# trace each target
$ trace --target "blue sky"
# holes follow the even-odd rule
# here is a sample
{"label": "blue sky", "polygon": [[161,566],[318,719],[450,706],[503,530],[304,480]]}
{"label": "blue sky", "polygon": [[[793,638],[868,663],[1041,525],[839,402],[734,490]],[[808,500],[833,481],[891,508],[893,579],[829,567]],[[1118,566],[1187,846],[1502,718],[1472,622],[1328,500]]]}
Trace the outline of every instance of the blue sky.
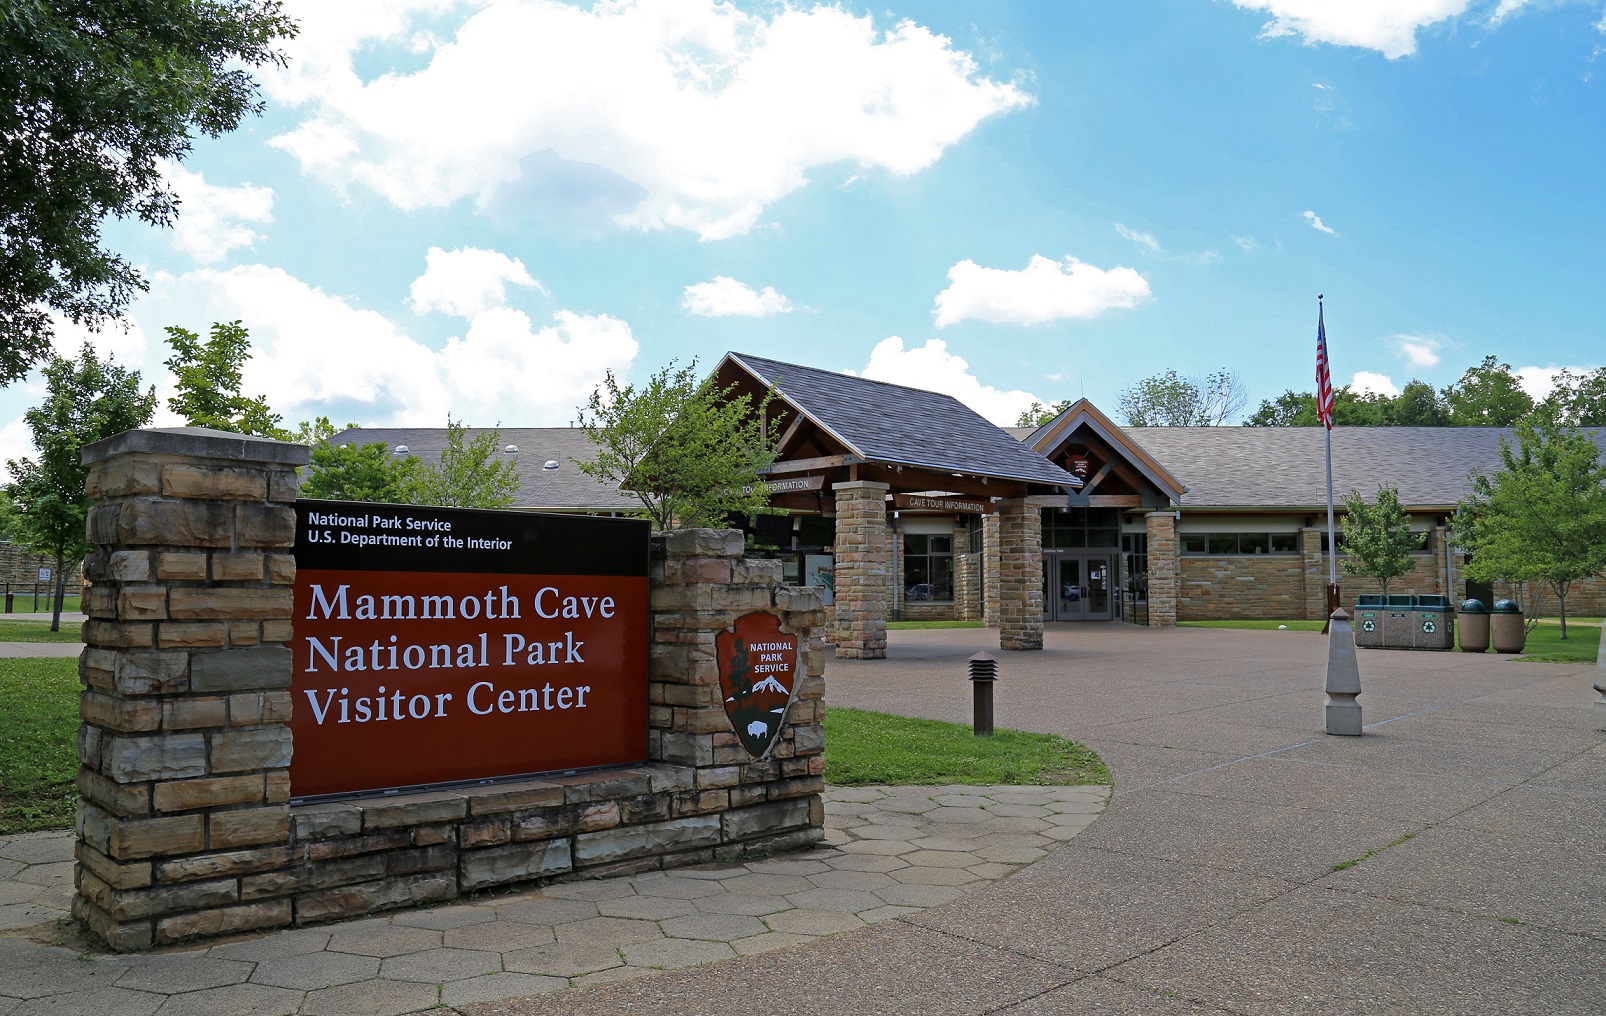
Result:
{"label": "blue sky", "polygon": [[[563,425],[607,369],[637,380],[674,358],[712,363],[731,349],[950,392],[1002,424],[1028,403],[1085,395],[1112,412],[1121,389],[1158,370],[1237,372],[1256,403],[1312,384],[1316,292],[1325,292],[1334,377],[1384,391],[1417,376],[1442,387],[1489,352],[1512,364],[1538,392],[1554,368],[1600,366],[1606,302],[1606,4],[1601,0],[1150,0],[1141,4],[1066,2],[799,5],[499,0],[292,0],[303,27],[287,71],[263,74],[267,113],[226,138],[202,141],[170,179],[184,201],[175,231],[112,223],[107,238],[144,267],[152,283],[124,330],[90,337],[168,391],[162,328],[242,318],[257,348],[245,380],[292,423],[319,414],[371,426],[443,424],[448,413],[477,425]],[[20,413],[38,399],[38,380],[0,391],[0,457],[28,453]],[[58,346],[75,350],[83,335],[63,325]]]}

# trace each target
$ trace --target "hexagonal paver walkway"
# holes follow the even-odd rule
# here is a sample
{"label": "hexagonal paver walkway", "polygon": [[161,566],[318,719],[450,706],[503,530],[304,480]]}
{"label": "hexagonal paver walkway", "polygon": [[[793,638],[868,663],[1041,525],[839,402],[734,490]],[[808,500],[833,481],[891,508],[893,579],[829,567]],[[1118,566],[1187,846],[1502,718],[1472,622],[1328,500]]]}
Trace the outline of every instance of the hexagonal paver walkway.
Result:
{"label": "hexagonal paver walkway", "polygon": [[0,988],[0,1014],[40,1012],[257,1016],[386,1016],[596,985],[790,946],[935,907],[1031,863],[1090,825],[1108,802],[1109,787],[907,786],[828,789],[826,796],[826,838],[816,849],[766,858],[630,876],[554,884],[540,890],[249,938],[206,947],[135,956],[103,955],[44,943],[61,939],[72,890],[72,834],[29,834],[0,840],[0,933]]}

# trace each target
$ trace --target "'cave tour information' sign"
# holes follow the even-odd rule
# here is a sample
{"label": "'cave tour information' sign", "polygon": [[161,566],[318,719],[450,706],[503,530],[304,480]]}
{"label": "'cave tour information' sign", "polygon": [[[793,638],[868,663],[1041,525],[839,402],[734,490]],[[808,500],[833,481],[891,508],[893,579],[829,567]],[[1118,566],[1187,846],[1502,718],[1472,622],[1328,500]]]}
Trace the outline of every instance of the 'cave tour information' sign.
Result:
{"label": "'cave tour information' sign", "polygon": [[645,521],[513,512],[300,500],[297,509],[291,785],[296,798],[454,782],[635,762],[645,759],[649,526]]}

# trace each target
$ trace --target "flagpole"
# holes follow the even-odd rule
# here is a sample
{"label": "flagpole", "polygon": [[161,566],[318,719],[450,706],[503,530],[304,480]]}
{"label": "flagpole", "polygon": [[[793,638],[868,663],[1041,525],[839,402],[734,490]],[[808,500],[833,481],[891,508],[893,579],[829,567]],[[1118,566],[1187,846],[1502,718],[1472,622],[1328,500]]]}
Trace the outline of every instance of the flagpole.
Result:
{"label": "flagpole", "polygon": [[[1328,629],[1330,615],[1341,605],[1337,602],[1340,597],[1336,572],[1336,534],[1332,471],[1332,451],[1331,438],[1334,406],[1331,400],[1330,362],[1326,347],[1323,305],[1323,294],[1318,293],[1318,395],[1319,410],[1324,426],[1327,499],[1328,547],[1329,580],[1324,598],[1324,634]],[[1320,413],[1324,399],[1326,412]]]}

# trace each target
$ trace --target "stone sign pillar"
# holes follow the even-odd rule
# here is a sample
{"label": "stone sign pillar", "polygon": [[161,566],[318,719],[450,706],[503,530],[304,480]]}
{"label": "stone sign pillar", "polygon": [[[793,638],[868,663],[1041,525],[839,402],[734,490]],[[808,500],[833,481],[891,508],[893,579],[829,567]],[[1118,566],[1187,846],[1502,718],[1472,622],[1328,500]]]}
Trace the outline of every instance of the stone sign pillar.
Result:
{"label": "stone sign pillar", "polygon": [[891,536],[887,521],[885,497],[890,485],[864,480],[833,484],[836,508],[835,565],[835,634],[838,657],[846,658],[878,659],[886,656],[886,623],[892,606],[887,594],[893,579]]}
{"label": "stone sign pillar", "polygon": [[1043,646],[1043,565],[1041,543],[1041,508],[1024,497],[999,501],[999,590],[1000,648],[1007,650],[1040,650]]}
{"label": "stone sign pillar", "polygon": [[1178,547],[1175,512],[1170,511],[1146,513],[1148,575],[1149,625],[1158,627],[1173,626],[1177,623],[1177,608],[1180,591]]}
{"label": "stone sign pillar", "polygon": [[292,904],[258,883],[289,861],[290,658],[295,500],[299,482],[294,468],[309,458],[304,446],[195,428],[130,431],[84,449],[91,500],[83,634],[78,831],[75,916],[115,949],[137,949],[197,936],[290,925]]}

